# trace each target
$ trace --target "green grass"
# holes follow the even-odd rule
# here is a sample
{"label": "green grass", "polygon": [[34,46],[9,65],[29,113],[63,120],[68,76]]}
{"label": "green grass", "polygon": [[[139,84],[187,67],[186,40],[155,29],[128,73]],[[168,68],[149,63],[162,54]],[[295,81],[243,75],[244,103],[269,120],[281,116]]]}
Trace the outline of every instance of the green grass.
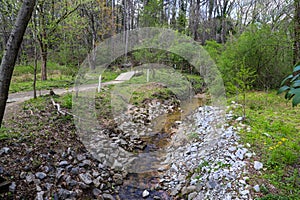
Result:
{"label": "green grass", "polygon": [[[180,99],[184,99],[190,96],[190,89],[192,89],[196,91],[200,89],[200,84],[202,89],[202,84],[203,82],[200,76],[195,75],[183,74],[178,71],[176,71],[173,69],[155,69],[154,72],[150,70],[149,81],[150,82],[162,83],[164,85],[173,93]],[[147,83],[146,70],[144,70],[142,75],[140,76],[134,77],[127,83],[131,84],[143,84]]]}
{"label": "green grass", "polygon": [[[40,64],[38,64],[36,90],[48,90],[52,88],[67,88],[73,86],[75,80],[75,76],[77,73],[77,67],[72,67],[62,66],[52,62],[48,62],[47,67],[47,74],[48,80],[44,81],[41,81]],[[15,67],[10,87],[10,93],[20,92],[21,91],[29,91],[33,90],[33,65],[19,65]],[[113,80],[121,73],[119,72],[115,72],[110,70],[106,70],[102,75],[102,82],[105,82]],[[98,83],[99,74],[95,74],[87,83]]]}
{"label": "green grass", "polygon": [[[259,92],[250,92],[246,94],[246,118],[245,123],[251,127],[251,131],[242,131],[241,135],[245,143],[250,143],[253,149],[264,164],[267,169],[261,176],[256,177],[267,181],[272,185],[276,187],[282,197],[287,197],[291,199],[295,199],[300,196],[300,169],[299,171],[300,163],[300,114],[300,107],[292,107],[291,102],[286,102],[282,96],[277,96],[275,90],[269,93]],[[240,107],[234,110],[237,116],[242,116],[242,108]],[[262,198],[265,199],[272,199],[275,194],[269,194],[269,198]],[[237,100],[235,96],[228,101]],[[239,104],[243,102],[238,100]],[[240,100],[243,98],[239,97]]]}
{"label": "green grass", "polygon": [[0,130],[0,140],[4,140],[14,138],[19,136],[19,133],[16,133],[9,129],[4,127],[1,127]]}
{"label": "green grass", "polygon": [[[48,81],[41,81],[40,64],[38,64],[37,71],[37,77],[36,90],[44,90],[54,88],[63,88],[70,87],[74,82],[74,76],[78,70],[76,68],[68,67],[59,65],[55,63],[49,62],[47,64],[47,75]],[[33,90],[33,79],[34,79],[33,75],[34,71],[33,69],[33,65],[17,65],[14,70],[12,80],[10,86],[10,93]]]}

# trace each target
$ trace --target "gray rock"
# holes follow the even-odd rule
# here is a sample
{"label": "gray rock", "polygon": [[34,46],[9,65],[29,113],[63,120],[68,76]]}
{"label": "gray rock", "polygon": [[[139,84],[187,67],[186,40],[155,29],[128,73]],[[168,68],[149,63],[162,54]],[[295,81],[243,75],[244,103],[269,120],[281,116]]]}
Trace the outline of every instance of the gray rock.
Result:
{"label": "gray rock", "polygon": [[87,159],[86,158],[86,156],[82,154],[78,154],[77,156],[77,160],[80,161]]}
{"label": "gray rock", "polygon": [[88,185],[92,183],[93,181],[90,174],[86,173],[82,174],[84,173],[80,174],[79,175],[80,179],[86,184]]}
{"label": "gray rock", "polygon": [[57,177],[55,178],[59,180],[63,175],[63,173],[61,173],[65,170],[62,168],[57,168],[56,176]]}
{"label": "gray rock", "polygon": [[177,188],[171,188],[170,196],[171,195],[172,196],[176,196],[179,192]]}
{"label": "gray rock", "polygon": [[111,168],[117,170],[121,170],[123,167],[123,165],[119,162],[116,160],[115,160]]}
{"label": "gray rock", "polygon": [[44,191],[41,191],[37,193],[36,200],[43,200],[44,198],[43,199],[44,193]]}
{"label": "gray rock", "polygon": [[254,161],[254,169],[259,170],[263,168],[263,164],[262,163],[258,161]]}
{"label": "gray rock", "polygon": [[48,175],[42,172],[37,172],[35,175],[38,179],[42,180]]}
{"label": "gray rock", "polygon": [[250,193],[249,190],[243,190],[239,192],[242,196],[248,195]]}
{"label": "gray rock", "polygon": [[234,154],[241,160],[245,159],[244,158],[244,154],[246,153],[246,150],[244,149],[238,149],[236,153]]}
{"label": "gray rock", "polygon": [[208,181],[206,184],[206,186],[210,189],[214,189],[217,185],[218,184],[214,181]]}
{"label": "gray rock", "polygon": [[64,167],[68,165],[69,163],[66,161],[61,161],[60,163],[59,161],[59,166],[62,167]]}
{"label": "gray rock", "polygon": [[79,167],[75,167],[71,169],[70,173],[74,175],[78,175],[79,173]]}
{"label": "gray rock", "polygon": [[259,185],[255,185],[253,188],[255,192],[260,192],[260,186]]}
{"label": "gray rock", "polygon": [[49,191],[50,191],[53,185],[54,184],[46,183],[45,182],[45,186],[48,192]]}
{"label": "gray rock", "polygon": [[70,180],[66,180],[68,186],[73,187],[79,184],[78,183],[78,182],[72,179],[68,179]]}
{"label": "gray rock", "polygon": [[237,148],[234,146],[232,146],[227,149],[231,152],[236,151]]}
{"label": "gray rock", "polygon": [[6,147],[3,147],[0,151],[0,155],[4,154],[8,154],[10,152],[10,148]]}
{"label": "gray rock", "polygon": [[89,188],[90,186],[82,182],[78,182],[79,187],[84,190]]}
{"label": "gray rock", "polygon": [[38,192],[42,191],[42,189],[37,183],[36,188],[36,189]]}
{"label": "gray rock", "polygon": [[94,188],[93,191],[92,191],[94,196],[97,197],[102,193],[101,190],[97,189],[99,188]]}
{"label": "gray rock", "polygon": [[83,160],[79,165],[79,167],[91,166],[91,161],[89,160]]}
{"label": "gray rock", "polygon": [[178,167],[173,163],[171,167],[171,171],[172,170],[176,172],[178,172]]}
{"label": "gray rock", "polygon": [[181,191],[182,195],[188,194],[193,192],[196,191],[197,187],[196,189],[196,186],[190,186],[186,187],[183,187]]}
{"label": "gray rock", "polygon": [[59,189],[58,193],[58,197],[61,199],[66,199],[70,197],[72,197],[70,196],[74,193],[73,192],[65,189]]}
{"label": "gray rock", "polygon": [[94,178],[93,183],[95,186],[96,187],[98,188],[99,187],[101,183],[100,182],[100,177],[99,177],[95,179]]}
{"label": "gray rock", "polygon": [[3,174],[4,173],[4,169],[1,165],[0,167],[0,174]]}
{"label": "gray rock", "polygon": [[114,182],[118,185],[121,185],[123,182],[123,178],[121,174],[114,174],[113,177]]}
{"label": "gray rock", "polygon": [[20,175],[20,179],[22,179],[26,178],[27,173],[25,172],[21,172]]}
{"label": "gray rock", "polygon": [[160,200],[162,199],[158,196],[154,196],[153,199],[156,200]]}
{"label": "gray rock", "polygon": [[106,193],[102,195],[103,199],[106,200],[115,200],[115,199],[112,195],[108,194],[106,194]]}
{"label": "gray rock", "polygon": [[144,190],[142,194],[142,197],[145,198],[149,196],[151,194],[146,190]]}
{"label": "gray rock", "polygon": [[13,181],[9,187],[9,191],[13,193],[15,192],[16,188],[16,183],[14,182]]}
{"label": "gray rock", "polygon": [[26,177],[26,182],[29,183],[33,182],[34,180],[34,175],[31,173],[29,173]]}
{"label": "gray rock", "polygon": [[92,176],[96,178],[100,175],[98,171],[94,170],[93,169]]}
{"label": "gray rock", "polygon": [[194,193],[190,193],[188,196],[188,200],[194,200],[197,195],[197,192],[192,192]]}

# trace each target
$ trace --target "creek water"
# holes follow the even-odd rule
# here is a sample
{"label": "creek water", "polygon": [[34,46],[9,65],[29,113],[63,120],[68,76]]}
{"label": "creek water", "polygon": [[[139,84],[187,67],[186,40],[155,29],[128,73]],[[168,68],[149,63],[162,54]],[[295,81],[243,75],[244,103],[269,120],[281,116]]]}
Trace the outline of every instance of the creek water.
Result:
{"label": "creek water", "polygon": [[[158,198],[156,199],[167,200],[172,199],[167,191],[162,190],[158,189],[159,181],[159,175],[164,172],[159,171],[159,168],[167,168],[170,166],[161,164],[164,159],[166,153],[165,153],[164,149],[170,145],[171,138],[173,134],[176,134],[176,128],[174,128],[175,123],[180,123],[185,117],[189,115],[200,106],[203,106],[204,102],[202,98],[191,98],[191,99],[181,102],[180,109],[176,110],[172,113],[164,114],[158,117],[152,121],[152,132],[146,136],[141,137],[147,144],[145,149],[139,154],[141,154],[140,158],[137,162],[139,169],[145,169],[140,171],[140,173],[128,173],[123,183],[120,188],[119,193],[115,195],[116,199],[126,200],[153,199]],[[144,190],[147,190],[150,195],[144,198],[142,196]]]}

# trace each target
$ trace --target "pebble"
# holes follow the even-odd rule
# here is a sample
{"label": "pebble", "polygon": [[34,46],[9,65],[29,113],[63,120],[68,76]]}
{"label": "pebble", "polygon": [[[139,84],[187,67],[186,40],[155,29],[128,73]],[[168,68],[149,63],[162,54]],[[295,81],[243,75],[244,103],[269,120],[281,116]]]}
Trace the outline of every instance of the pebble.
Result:
{"label": "pebble", "polygon": [[254,168],[255,170],[259,170],[263,168],[263,164],[262,163],[258,161],[254,161]]}
{"label": "pebble", "polygon": [[249,190],[243,190],[239,192],[240,194],[244,196],[250,193]]}
{"label": "pebble", "polygon": [[197,192],[192,192],[194,193],[190,193],[188,196],[188,200],[194,200],[197,195]]}
{"label": "pebble", "polygon": [[144,190],[142,194],[142,197],[145,198],[149,196],[151,194],[146,190]]}
{"label": "pebble", "polygon": [[80,179],[86,184],[88,185],[92,183],[93,181],[90,174],[84,173],[85,174],[81,173],[83,174],[79,174]]}
{"label": "pebble", "polygon": [[74,175],[78,175],[79,173],[79,167],[75,167],[71,169],[70,173]]}
{"label": "pebble", "polygon": [[13,193],[15,192],[16,188],[16,183],[14,182],[13,181],[9,187],[9,191]]}
{"label": "pebble", "polygon": [[29,173],[26,177],[26,182],[29,183],[33,182],[34,180],[34,175],[31,173]]}
{"label": "pebble", "polygon": [[121,174],[114,174],[113,177],[114,182],[118,185],[121,185],[123,182],[123,178]]}
{"label": "pebble", "polygon": [[60,163],[59,161],[59,166],[62,167],[67,166],[69,164],[68,161],[61,161]]}
{"label": "pebble", "polygon": [[106,200],[115,200],[115,199],[112,195],[108,194],[106,194],[106,193],[102,195],[103,199]]}
{"label": "pebble", "polygon": [[187,187],[183,187],[182,189],[182,193],[181,191],[182,195],[188,194],[193,192],[197,189],[196,186],[189,186]]}
{"label": "pebble", "polygon": [[43,200],[44,198],[43,199],[44,193],[44,191],[41,191],[37,193],[36,200]]}
{"label": "pebble", "polygon": [[255,185],[253,188],[255,192],[260,192],[260,186],[259,185]]}
{"label": "pebble", "polygon": [[65,189],[59,189],[58,194],[59,198],[62,199],[66,199],[70,197],[72,197],[70,196],[74,193],[73,192]]}
{"label": "pebble", "polygon": [[20,175],[20,179],[22,179],[26,178],[27,173],[25,172],[21,172]]}
{"label": "pebble", "polygon": [[38,179],[43,180],[47,175],[45,173],[41,172],[37,172],[35,175]]}
{"label": "pebble", "polygon": [[102,193],[101,190],[97,189],[99,188],[94,188],[93,191],[92,191],[94,196],[97,197]]}

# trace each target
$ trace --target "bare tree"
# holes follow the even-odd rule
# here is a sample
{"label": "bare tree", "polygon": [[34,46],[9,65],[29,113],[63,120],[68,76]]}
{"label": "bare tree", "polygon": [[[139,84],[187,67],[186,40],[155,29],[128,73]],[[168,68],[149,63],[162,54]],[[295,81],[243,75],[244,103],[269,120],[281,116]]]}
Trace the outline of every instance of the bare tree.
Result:
{"label": "bare tree", "polygon": [[6,103],[8,96],[9,88],[12,75],[15,63],[17,58],[18,52],[22,42],[24,34],[32,14],[36,1],[34,0],[24,0],[21,8],[18,13],[18,17],[17,18],[13,29],[6,45],[6,49],[3,56],[1,63],[0,70],[0,127],[2,122],[5,110]]}
{"label": "bare tree", "polygon": [[294,0],[294,6],[295,10],[294,23],[294,56],[293,60],[294,64],[295,64],[300,61],[300,0]]}

